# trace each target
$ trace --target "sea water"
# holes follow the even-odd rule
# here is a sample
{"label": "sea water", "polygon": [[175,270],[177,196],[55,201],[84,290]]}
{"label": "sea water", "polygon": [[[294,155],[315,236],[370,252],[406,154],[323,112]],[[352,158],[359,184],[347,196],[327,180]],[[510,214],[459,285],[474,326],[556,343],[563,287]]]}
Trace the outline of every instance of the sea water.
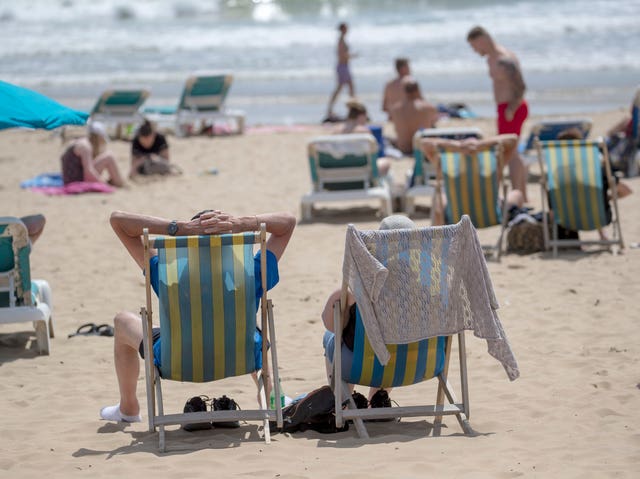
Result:
{"label": "sea water", "polygon": [[[466,43],[466,33],[473,25],[484,25],[498,41],[519,55],[527,85],[532,114],[573,114],[628,106],[640,79],[640,0],[448,0],[98,0],[0,0],[0,79],[36,89],[74,107],[89,110],[104,88],[146,87],[153,93],[146,103],[151,106],[175,106],[186,76],[195,71],[230,71],[235,75],[227,106],[247,111],[247,123],[318,123],[325,114],[328,98],[335,85],[336,24],[343,21],[350,25],[347,41],[356,56],[351,63],[357,96],[367,104],[373,121],[385,119],[380,107],[383,84],[394,75],[393,59],[406,55],[427,99],[435,103],[461,102],[480,115],[495,115],[485,60],[476,55]],[[344,94],[335,110],[344,114]]]}

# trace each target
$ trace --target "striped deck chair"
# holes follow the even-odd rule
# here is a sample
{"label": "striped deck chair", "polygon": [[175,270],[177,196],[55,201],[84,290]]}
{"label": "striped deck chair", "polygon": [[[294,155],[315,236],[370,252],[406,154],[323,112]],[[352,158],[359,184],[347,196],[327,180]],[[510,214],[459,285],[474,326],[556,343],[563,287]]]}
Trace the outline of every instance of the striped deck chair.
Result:
{"label": "striped deck chair", "polygon": [[469,138],[482,138],[482,133],[480,129],[473,127],[467,128],[436,128],[422,129],[416,132],[413,137],[414,167],[408,175],[408,182],[406,191],[404,195],[404,210],[409,216],[415,212],[415,197],[432,197],[435,192],[435,188],[436,170],[435,166],[428,162],[422,150],[421,143],[424,138],[439,138],[455,140],[459,140]]}
{"label": "striped deck chair", "polygon": [[[262,360],[261,366],[254,350],[254,337],[256,330],[255,280],[254,273],[254,244],[260,244],[262,267],[262,284],[266,284],[266,226],[262,224],[260,233],[230,234],[217,236],[157,237],[152,241],[144,233],[145,261],[149,269],[150,247],[158,250],[159,289],[158,294],[161,335],[160,367],[154,362],[151,335],[152,314],[151,309],[151,288],[149,276],[146,281],[147,303],[142,309],[149,429],[154,432],[158,426],[160,450],[165,450],[165,426],[210,421],[259,420],[263,422],[265,442],[270,443],[269,420],[274,420],[282,428],[282,412],[280,402],[276,402],[276,410],[268,410],[265,394],[265,384],[269,379],[267,355],[267,334],[270,344],[274,381],[274,394],[279,398],[279,389],[276,345],[271,302],[264,291],[261,302]],[[187,382],[207,382],[245,374],[257,373],[261,408],[256,410],[212,411],[194,413],[164,414],[160,379]]]}
{"label": "striped deck chair", "polygon": [[[557,256],[558,248],[593,244],[624,247],[619,217],[616,188],[608,185],[616,185],[610,167],[606,145],[602,139],[592,140],[540,141],[537,146],[541,171],[546,172],[541,178],[543,217],[546,249],[552,248],[554,257]],[[558,238],[558,224],[570,231],[589,231],[603,228],[611,222],[613,226],[613,240],[567,240]],[[553,212],[552,237],[549,239],[548,216],[547,211]],[[609,205],[607,189],[610,191],[611,205]]]}
{"label": "striped deck chair", "polygon": [[378,155],[378,143],[373,135],[367,133],[341,134],[316,137],[308,143],[308,158],[312,182],[312,191],[301,198],[301,205],[302,217],[307,220],[311,219],[314,204],[320,202],[376,200],[380,201],[380,210],[384,216],[391,214],[391,192],[387,181],[379,177],[376,162]]}
{"label": "striped deck chair", "polygon": [[[504,200],[507,196],[507,186],[504,182],[502,173],[504,162],[501,140],[498,140],[494,145],[473,155],[465,155],[447,148],[439,148],[439,160],[445,196],[447,200],[445,211],[445,219],[447,224],[454,224],[460,221],[463,215],[468,215],[477,229],[500,225],[500,235],[495,245],[482,246],[484,249],[493,252],[495,258],[499,261],[502,251],[502,241],[507,222],[507,215],[502,213],[504,209]],[[498,198],[501,189],[503,199]],[[439,180],[437,188],[441,188]]]}
{"label": "striped deck chair", "polygon": [[[469,423],[469,401],[464,331],[457,333],[460,381],[462,400],[458,401],[448,380],[448,372],[453,336],[438,336],[406,344],[385,344],[391,358],[384,367],[376,356],[369,341],[360,311],[356,306],[356,316],[353,353],[350,367],[343,359],[342,348],[337,346],[342,344],[342,317],[348,314],[346,303],[348,287],[347,279],[344,277],[341,297],[334,305],[334,318],[335,344],[331,378],[335,395],[336,424],[339,428],[346,420],[353,420],[359,437],[369,438],[363,419],[435,416],[433,434],[439,436],[443,415],[455,415],[464,433],[471,435],[473,431]],[[438,382],[435,403],[412,406],[357,409],[349,393],[348,384],[385,388],[414,385],[437,377]],[[449,249],[443,244],[438,247],[431,243],[421,245],[421,252],[400,253],[395,262],[400,263],[407,258],[418,259],[420,263],[416,267],[420,278],[432,277],[434,264],[444,268],[445,260],[442,255]],[[433,297],[437,296],[435,282],[428,283],[434,287],[431,292],[425,282],[423,292]],[[389,267],[389,279],[398,272],[391,269],[392,259],[384,264]],[[339,405],[347,399],[349,408],[343,410]],[[398,318],[386,318],[395,322]],[[444,404],[445,396],[449,404]]]}
{"label": "striped deck chair", "polygon": [[48,283],[43,280],[31,280],[29,256],[31,248],[29,242],[27,229],[19,218],[11,217],[0,217],[0,324],[24,322],[34,323],[39,354],[48,355],[50,350],[50,338],[54,337],[53,323],[51,309],[51,292]]}
{"label": "striped deck chair", "polygon": [[135,125],[142,122],[143,118],[140,112],[141,107],[148,97],[150,93],[147,89],[137,89],[125,90],[111,89],[103,92],[97,101],[90,113],[90,117],[89,122],[98,121],[105,123],[107,125],[115,125],[116,129],[116,138],[121,138],[121,125]]}

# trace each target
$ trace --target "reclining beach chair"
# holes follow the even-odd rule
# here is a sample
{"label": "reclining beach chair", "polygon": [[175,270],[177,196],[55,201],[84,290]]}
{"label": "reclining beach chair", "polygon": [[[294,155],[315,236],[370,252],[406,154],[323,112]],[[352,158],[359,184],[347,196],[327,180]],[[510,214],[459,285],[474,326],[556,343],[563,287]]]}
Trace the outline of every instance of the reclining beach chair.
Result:
{"label": "reclining beach chair", "polygon": [[245,118],[244,111],[226,109],[225,102],[234,77],[230,74],[224,74],[202,73],[189,76],[186,81],[177,108],[148,108],[144,110],[152,118],[162,122],[162,116],[170,115],[175,121],[175,130],[177,135],[191,134],[194,123],[208,122],[213,123],[223,121],[227,123],[232,122],[236,133],[244,132]]}
{"label": "reclining beach chair", "polygon": [[[572,247],[591,244],[624,247],[620,222],[615,181],[612,175],[605,143],[602,139],[592,140],[545,141],[537,143],[540,168],[543,173],[541,181],[545,247],[552,250],[555,258],[559,247]],[[570,231],[588,231],[604,228],[610,221],[613,227],[613,239],[601,240],[558,239],[558,224]],[[552,213],[552,237],[549,239],[548,212]],[[608,197],[612,203],[610,207]]]}
{"label": "reclining beach chair", "polygon": [[392,213],[390,185],[380,177],[377,168],[378,144],[373,136],[366,133],[319,136],[308,143],[308,158],[312,182],[312,191],[301,199],[302,218],[311,219],[313,206],[317,202],[358,201],[375,199],[380,202],[380,210],[383,217]]}
{"label": "reclining beach chair", "polygon": [[480,129],[473,127],[467,128],[438,128],[422,129],[416,132],[413,138],[413,147],[415,163],[413,168],[408,175],[408,186],[404,196],[404,210],[409,216],[415,212],[415,198],[420,197],[427,197],[432,198],[435,192],[436,171],[435,166],[428,162],[425,157],[421,147],[421,141],[425,138],[439,138],[455,140],[460,140],[468,138],[482,138],[482,133]]}
{"label": "reclining beach chair", "polygon": [[116,128],[116,138],[121,138],[121,125],[135,125],[143,122],[143,117],[140,111],[143,104],[151,93],[145,89],[139,89],[123,90],[111,89],[103,92],[90,113],[89,122],[98,121],[102,122],[109,126],[114,124]]}
{"label": "reclining beach chair", "polygon": [[548,141],[557,140],[559,135],[564,132],[571,129],[577,129],[580,133],[583,139],[587,139],[592,126],[592,120],[589,118],[576,118],[574,119],[569,118],[565,119],[561,119],[543,120],[536,123],[532,127],[528,139],[523,143],[519,145],[519,150],[526,164],[529,165],[537,161],[537,154],[535,144],[536,137],[540,141]]}
{"label": "reclining beach chair", "polygon": [[30,322],[34,324],[39,354],[49,355],[50,343],[49,339],[54,337],[53,323],[51,308],[51,292],[48,283],[43,280],[31,280],[29,259],[30,247],[27,229],[19,218],[11,217],[0,217],[0,324],[24,322]]}
{"label": "reclining beach chair", "polygon": [[[496,244],[483,246],[484,250],[493,254],[495,259],[500,260],[504,233],[507,223],[507,214],[505,204],[508,189],[502,173],[506,162],[504,150],[504,144],[508,141],[516,141],[515,135],[501,135],[493,142],[487,144],[485,149],[473,155],[466,155],[458,152],[447,146],[439,146],[436,166],[439,176],[436,187],[436,197],[439,201],[443,189],[446,200],[445,219],[446,224],[458,223],[464,214],[469,216],[474,226],[479,229],[496,226],[500,226],[500,232]],[[502,199],[498,196],[502,190]]]}
{"label": "reclining beach chair", "polygon": [[[469,397],[464,329],[473,329],[476,336],[487,339],[490,354],[500,360],[512,381],[519,376],[518,368],[496,313],[497,305],[487,268],[477,236],[469,218],[465,215],[459,224],[410,230],[359,231],[352,225],[348,226],[343,267],[342,297],[334,304],[334,329],[336,333],[331,379],[335,395],[336,426],[341,427],[346,420],[353,420],[360,437],[369,437],[362,419],[435,416],[433,434],[439,436],[442,416],[455,415],[464,433],[470,435],[473,431],[469,423]],[[410,406],[357,409],[350,395],[347,383],[378,388],[401,387],[420,383],[435,377],[438,382],[435,403]],[[343,363],[342,345],[342,318],[348,315],[346,304],[348,289],[354,294],[357,306],[352,366]],[[449,382],[448,372],[453,337],[457,337],[461,398],[457,399]],[[341,406],[346,399],[348,406],[344,411]]]}
{"label": "reclining beach chair", "polygon": [[[254,349],[254,336],[256,332],[256,317],[254,263],[254,244],[260,245],[262,284],[267,284],[266,245],[266,226],[262,223],[260,232],[214,236],[160,237],[150,240],[145,228],[144,239],[146,269],[149,270],[150,247],[158,250],[159,289],[158,294],[161,335],[160,367],[154,362],[152,342],[152,295],[149,275],[146,280],[146,306],[140,311],[143,321],[147,402],[150,432],[159,428],[159,448],[165,450],[165,426],[170,425],[199,423],[205,421],[223,422],[239,420],[258,420],[263,422],[265,443],[270,443],[269,420],[274,420],[282,428],[282,411],[280,402],[276,400],[276,410],[268,410],[265,394],[265,384],[270,381],[267,354],[267,339],[270,345],[273,369],[275,398],[279,396],[278,368],[272,306],[265,290],[262,296],[260,312],[262,337],[261,359],[257,358]],[[261,409],[226,410],[172,414],[165,414],[163,407],[161,381],[207,382],[256,372]]]}

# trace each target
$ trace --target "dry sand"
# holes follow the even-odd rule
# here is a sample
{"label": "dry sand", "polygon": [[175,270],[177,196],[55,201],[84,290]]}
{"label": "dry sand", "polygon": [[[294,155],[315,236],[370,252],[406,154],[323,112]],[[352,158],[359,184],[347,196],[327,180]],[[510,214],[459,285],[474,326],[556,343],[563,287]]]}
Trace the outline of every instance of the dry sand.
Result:
{"label": "dry sand", "polygon": [[[138,311],[144,300],[143,277],[109,228],[108,215],[118,209],[182,219],[203,208],[217,208],[239,215],[278,210],[299,214],[299,199],[310,186],[305,143],[323,129],[312,127],[291,132],[250,132],[242,137],[170,139],[173,158],[184,170],[184,176],[131,185],[115,194],[50,197],[18,188],[19,182],[42,172],[57,171],[62,145],[47,132],[0,131],[0,199],[3,214],[20,215],[42,212],[49,222],[32,255],[33,277],[48,279],[53,292],[56,335],[50,356],[37,356],[24,324],[0,326],[0,411],[0,477],[120,477],[365,477],[369,478],[466,477],[636,477],[640,464],[640,339],[637,300],[640,295],[640,249],[628,247],[622,255],[570,253],[553,260],[550,255],[508,256],[489,266],[501,308],[499,314],[521,368],[521,378],[511,384],[498,362],[487,355],[485,343],[467,334],[472,424],[479,436],[463,437],[455,419],[448,419],[441,438],[426,437],[429,421],[411,418],[398,424],[371,424],[369,441],[358,440],[354,430],[329,436],[311,432],[274,436],[271,446],[262,443],[256,422],[235,430],[217,430],[194,433],[173,430],[168,433],[169,453],[157,453],[157,435],[148,433],[146,423],[125,426],[98,420],[99,407],[118,401],[111,337],[66,337],[84,322],[110,323],[117,310]],[[324,208],[313,223],[299,224],[280,266],[281,282],[271,294],[275,307],[282,385],[292,397],[325,384],[320,313],[328,294],[339,285],[345,227],[351,221],[361,228],[376,228],[379,220],[373,207],[346,207],[335,210]],[[249,377],[204,384],[165,384],[166,411],[180,412],[186,399],[197,394],[232,396],[244,407],[252,407],[256,391]],[[620,203],[623,231],[628,245],[640,241],[640,178],[628,181],[636,193]],[[408,405],[422,397],[435,398],[434,385],[430,383],[392,392],[399,405]],[[593,135],[601,134],[620,117],[621,111],[593,115]],[[128,142],[111,142],[123,171],[127,171]],[[479,126],[489,135],[494,131],[491,119],[450,123]],[[539,187],[530,183],[531,205],[539,210]],[[394,163],[396,179],[402,178],[410,161]],[[141,372],[138,393],[146,417],[144,378]],[[418,225],[429,225],[428,215],[421,211],[415,218]],[[219,168],[217,176],[200,174],[211,167]],[[492,239],[498,231],[486,230],[480,237]]]}

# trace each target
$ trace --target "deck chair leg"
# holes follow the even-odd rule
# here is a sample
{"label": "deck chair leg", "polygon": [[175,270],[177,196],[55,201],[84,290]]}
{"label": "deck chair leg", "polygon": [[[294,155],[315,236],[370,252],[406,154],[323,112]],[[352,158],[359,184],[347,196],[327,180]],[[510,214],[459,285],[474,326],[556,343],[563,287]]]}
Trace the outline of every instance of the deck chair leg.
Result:
{"label": "deck chair leg", "polygon": [[409,196],[405,196],[404,199],[404,210],[407,215],[413,215],[415,212],[415,201],[413,197]]}
{"label": "deck chair leg", "polygon": [[[353,398],[349,393],[349,388],[346,382],[341,381],[342,386],[341,388],[343,396],[343,403],[346,399],[348,409],[358,409]],[[368,439],[370,437],[362,419],[363,418],[353,418],[353,424],[355,425],[358,436],[363,439]]]}
{"label": "deck chair leg", "polygon": [[[267,303],[267,312],[269,335],[271,346],[271,363],[273,371],[273,385],[274,397],[281,398],[279,371],[276,349],[276,338],[273,311],[273,305],[270,299]],[[276,422],[278,430],[283,428],[283,418],[281,401],[276,401],[275,407],[276,409]]]}
{"label": "deck chair leg", "polygon": [[[163,406],[163,402],[161,384],[159,374],[156,374],[155,381],[155,386],[157,402],[158,416],[164,416]],[[165,426],[160,424],[159,429],[159,448],[161,452],[166,452],[165,431]],[[150,418],[150,422],[155,418],[151,418],[151,414],[149,411]]]}
{"label": "deck chair leg", "polygon": [[301,206],[301,210],[302,218],[305,220],[310,220],[312,216],[312,212],[313,204],[309,203],[302,203]]}
{"label": "deck chair leg", "polygon": [[[260,402],[260,408],[265,411],[268,409],[265,391],[264,378],[261,370],[258,375],[258,382]],[[264,439],[266,444],[270,444],[271,440],[270,431],[269,420],[266,415],[263,421]]]}
{"label": "deck chair leg", "polygon": [[37,342],[39,354],[45,355],[49,355],[50,347],[49,337],[48,320],[42,320],[40,321],[35,321],[34,323]]}

